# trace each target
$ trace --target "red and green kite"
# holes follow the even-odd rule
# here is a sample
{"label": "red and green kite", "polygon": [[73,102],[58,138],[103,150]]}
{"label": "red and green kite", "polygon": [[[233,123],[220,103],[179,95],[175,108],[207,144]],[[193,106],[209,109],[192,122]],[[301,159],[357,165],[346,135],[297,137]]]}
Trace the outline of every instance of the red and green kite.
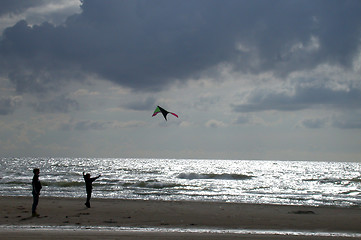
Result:
{"label": "red and green kite", "polygon": [[178,115],[174,113],[170,112],[168,112],[168,111],[164,109],[159,106],[158,105],[154,112],[152,116],[153,117],[157,115],[158,113],[162,113],[162,114],[164,117],[167,122],[167,114],[169,113],[173,115],[178,118]]}

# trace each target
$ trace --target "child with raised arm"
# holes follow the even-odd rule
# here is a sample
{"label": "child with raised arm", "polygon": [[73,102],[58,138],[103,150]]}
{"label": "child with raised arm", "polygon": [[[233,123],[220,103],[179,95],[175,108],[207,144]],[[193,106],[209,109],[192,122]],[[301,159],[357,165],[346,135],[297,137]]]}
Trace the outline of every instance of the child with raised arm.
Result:
{"label": "child with raised arm", "polygon": [[85,205],[89,208],[90,208],[90,201],[92,190],[92,185],[93,181],[94,181],[102,175],[99,175],[96,177],[91,178],[89,173],[85,174],[85,172],[83,172],[83,177],[85,181],[86,186],[87,198]]}

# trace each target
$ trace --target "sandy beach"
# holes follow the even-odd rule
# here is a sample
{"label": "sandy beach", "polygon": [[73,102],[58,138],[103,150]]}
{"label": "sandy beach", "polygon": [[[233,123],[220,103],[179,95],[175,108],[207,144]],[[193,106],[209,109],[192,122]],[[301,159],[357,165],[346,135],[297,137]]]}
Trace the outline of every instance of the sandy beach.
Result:
{"label": "sandy beach", "polygon": [[[84,199],[41,197],[38,208],[39,217],[31,217],[32,197],[0,197],[0,239],[26,239],[33,235],[38,239],[62,239],[66,238],[77,239],[216,239],[358,239],[361,235],[361,208],[311,207],[228,203],[206,202],[122,200],[116,199],[91,199],[92,207],[88,209],[84,205]],[[333,236],[327,233],[344,233],[346,234]],[[357,234],[355,238],[352,234]]]}

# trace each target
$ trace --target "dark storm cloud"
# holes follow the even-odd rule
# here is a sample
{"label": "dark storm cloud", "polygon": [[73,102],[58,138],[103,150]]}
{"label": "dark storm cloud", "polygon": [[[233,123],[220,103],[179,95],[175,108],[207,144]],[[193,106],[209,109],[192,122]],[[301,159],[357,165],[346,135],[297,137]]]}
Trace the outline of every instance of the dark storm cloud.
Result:
{"label": "dark storm cloud", "polygon": [[293,71],[313,68],[322,63],[329,63],[349,67],[357,51],[360,41],[361,17],[361,1],[343,1],[323,0],[301,1],[268,1],[264,0],[246,1],[236,0],[220,1],[216,0],[172,1],[164,0],[110,1],[83,0],[82,13],[69,18],[64,26],[54,26],[45,23],[39,26],[30,27],[23,21],[4,31],[0,45],[0,73],[7,75],[16,87],[18,92],[45,91],[56,89],[60,85],[58,82],[80,72],[94,74],[124,86],[143,91],[156,91],[162,89],[175,81],[193,77],[208,69],[221,63],[229,63],[235,70],[256,73],[268,71],[284,76]]}
{"label": "dark storm cloud", "polygon": [[[59,29],[48,23],[45,23],[40,26],[29,27],[24,19],[17,23],[13,28],[7,28],[4,32],[4,38],[0,43],[0,74],[8,74],[9,79],[15,86],[17,92],[22,93],[26,92],[38,94],[43,94],[49,91],[59,90],[63,84],[77,78],[77,81],[82,81],[83,77],[80,71],[76,71],[77,64],[62,58],[61,52],[66,49],[57,48],[63,44],[63,40],[59,33]],[[58,53],[53,52],[58,50]]]}
{"label": "dark storm cloud", "polygon": [[335,90],[324,87],[305,87],[297,86],[293,93],[284,92],[280,93],[265,89],[261,90],[256,90],[250,93],[250,95],[244,100],[247,102],[240,104],[232,104],[233,110],[236,112],[255,112],[271,110],[286,111],[296,111],[319,106],[329,107],[343,109],[361,109],[361,92],[359,89],[343,90]]}

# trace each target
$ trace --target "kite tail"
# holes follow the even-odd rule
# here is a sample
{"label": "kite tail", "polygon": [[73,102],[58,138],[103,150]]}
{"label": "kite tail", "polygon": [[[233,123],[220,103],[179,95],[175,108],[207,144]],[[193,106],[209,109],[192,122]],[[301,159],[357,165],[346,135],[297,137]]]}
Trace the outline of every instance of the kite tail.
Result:
{"label": "kite tail", "polygon": [[171,114],[178,118],[178,115],[174,113],[170,112],[169,113]]}

